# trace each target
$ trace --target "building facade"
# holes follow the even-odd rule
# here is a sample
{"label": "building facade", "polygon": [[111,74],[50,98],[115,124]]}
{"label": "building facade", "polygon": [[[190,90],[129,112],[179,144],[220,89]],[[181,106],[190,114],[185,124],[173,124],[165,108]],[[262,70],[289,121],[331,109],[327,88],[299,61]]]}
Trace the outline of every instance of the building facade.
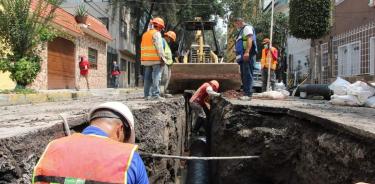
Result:
{"label": "building facade", "polygon": [[313,50],[312,81],[316,83],[330,83],[337,77],[343,77],[352,82],[357,80],[374,81],[375,77],[375,14],[374,3],[373,1],[357,0],[335,0],[333,3],[334,8],[333,13],[333,23],[329,34],[321,39],[315,41],[315,47]]}
{"label": "building facade", "polygon": [[41,65],[41,70],[32,84],[27,87],[38,90],[57,89],[66,89],[87,88],[86,81],[81,76],[79,66],[80,57],[85,56],[89,58],[90,65],[88,81],[89,79],[90,88],[106,88],[107,80],[106,74],[107,68],[106,62],[107,54],[107,43],[113,39],[104,25],[98,20],[91,16],[88,16],[87,25],[77,24],[73,15],[60,8],[58,8],[55,13],[55,17],[52,22],[52,25],[61,32],[60,36],[49,42],[41,46],[42,48],[39,54],[42,58]]}
{"label": "building facade", "polygon": [[77,7],[83,4],[87,8],[89,15],[90,15],[102,21],[106,26],[113,38],[112,41],[108,43],[107,54],[107,73],[106,71],[107,79],[107,87],[114,87],[111,79],[111,70],[113,66],[113,61],[116,61],[120,66],[121,71],[120,80],[120,87],[122,88],[131,87],[135,86],[135,41],[134,37],[135,33],[131,16],[129,8],[123,7],[119,7],[115,9],[114,8],[109,0],[65,0],[61,7],[70,13],[74,14]]}

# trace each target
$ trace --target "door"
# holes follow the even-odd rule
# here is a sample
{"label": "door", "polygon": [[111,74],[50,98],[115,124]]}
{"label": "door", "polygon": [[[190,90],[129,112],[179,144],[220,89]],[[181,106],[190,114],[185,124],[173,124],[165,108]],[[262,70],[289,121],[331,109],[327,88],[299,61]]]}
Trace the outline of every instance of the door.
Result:
{"label": "door", "polygon": [[59,37],[48,43],[48,89],[74,89],[75,87],[75,47],[74,43],[70,41]]}

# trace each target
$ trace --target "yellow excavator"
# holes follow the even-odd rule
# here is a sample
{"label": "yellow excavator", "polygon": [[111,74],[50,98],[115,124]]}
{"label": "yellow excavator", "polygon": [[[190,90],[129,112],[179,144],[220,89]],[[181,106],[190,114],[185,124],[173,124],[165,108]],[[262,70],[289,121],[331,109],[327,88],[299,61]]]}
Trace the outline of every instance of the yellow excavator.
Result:
{"label": "yellow excavator", "polygon": [[214,28],[216,23],[212,21],[204,21],[200,18],[196,18],[195,21],[188,21],[184,23],[184,30],[181,38],[180,39],[178,51],[178,61],[180,62],[172,64],[170,82],[168,86],[168,90],[173,93],[179,93],[185,90],[195,90],[202,84],[210,80],[218,80],[220,84],[220,91],[224,91],[232,89],[239,89],[241,85],[241,81],[239,65],[235,63],[226,63],[223,59],[222,54],[219,47]]}

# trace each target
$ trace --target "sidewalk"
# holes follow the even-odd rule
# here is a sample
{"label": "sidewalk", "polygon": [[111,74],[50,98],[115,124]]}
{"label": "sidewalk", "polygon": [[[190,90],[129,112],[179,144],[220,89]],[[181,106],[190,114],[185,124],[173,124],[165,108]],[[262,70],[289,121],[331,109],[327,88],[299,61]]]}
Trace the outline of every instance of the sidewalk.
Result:
{"label": "sidewalk", "polygon": [[122,94],[126,94],[140,90],[139,88],[123,88],[119,89],[107,88],[105,89],[91,89],[90,91],[86,90],[80,90],[80,91],[64,89],[60,90],[41,90],[34,94],[0,94],[0,106],[18,105],[25,104],[31,104],[47,102],[69,101],[73,100],[82,99],[95,96],[112,96]]}

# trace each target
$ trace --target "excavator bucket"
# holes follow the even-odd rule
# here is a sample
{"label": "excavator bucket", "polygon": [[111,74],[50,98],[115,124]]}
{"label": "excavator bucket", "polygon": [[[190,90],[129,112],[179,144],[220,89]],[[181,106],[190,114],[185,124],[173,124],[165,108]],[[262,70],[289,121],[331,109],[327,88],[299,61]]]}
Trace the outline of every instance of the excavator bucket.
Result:
{"label": "excavator bucket", "polygon": [[215,80],[219,81],[220,85],[220,90],[221,92],[233,89],[239,89],[241,85],[241,81],[239,65],[235,63],[176,63],[172,65],[170,82],[168,86],[168,90],[172,93],[181,93],[185,90],[194,90],[198,89],[200,85],[211,80]]}

